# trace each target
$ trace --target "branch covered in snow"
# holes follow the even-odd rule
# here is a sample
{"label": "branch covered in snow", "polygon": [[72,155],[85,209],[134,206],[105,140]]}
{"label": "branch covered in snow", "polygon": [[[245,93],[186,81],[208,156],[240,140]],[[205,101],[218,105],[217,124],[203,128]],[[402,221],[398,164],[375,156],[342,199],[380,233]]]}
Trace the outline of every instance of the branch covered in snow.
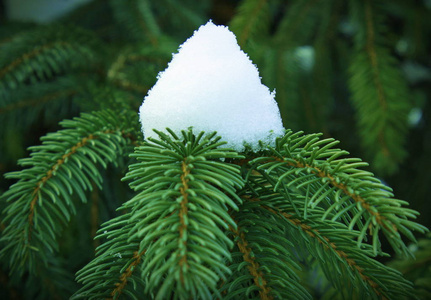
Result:
{"label": "branch covered in snow", "polygon": [[283,135],[284,131],[278,107],[274,97],[276,92],[270,92],[268,88],[262,84],[257,68],[240,48],[234,34],[224,26],[217,26],[210,21],[205,25],[201,26],[185,43],[180,46],[178,53],[174,55],[167,69],[159,74],[157,82],[145,98],[140,110],[140,118],[145,138],[157,136],[152,129],[163,130],[168,127],[177,133],[192,126],[196,132],[202,131],[209,132],[217,131],[228,144],[237,151],[243,151],[246,143],[254,150],[259,150],[259,140],[266,144],[273,144],[275,136]]}

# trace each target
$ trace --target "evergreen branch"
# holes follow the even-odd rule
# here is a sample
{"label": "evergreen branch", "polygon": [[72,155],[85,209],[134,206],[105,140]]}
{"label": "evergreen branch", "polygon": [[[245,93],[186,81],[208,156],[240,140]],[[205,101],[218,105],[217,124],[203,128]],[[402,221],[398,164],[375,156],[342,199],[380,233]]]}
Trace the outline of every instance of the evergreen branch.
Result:
{"label": "evergreen branch", "polygon": [[157,19],[160,24],[164,24],[164,30],[168,32],[180,37],[183,37],[178,33],[183,33],[188,34],[206,22],[207,11],[211,4],[207,1],[191,1],[163,0],[161,1],[151,2],[154,9],[157,14]]}
{"label": "evergreen branch", "polygon": [[[29,243],[31,239],[31,235],[34,225],[33,220],[35,211],[35,207],[38,201],[42,201],[41,196],[41,189],[46,185],[48,180],[52,179],[57,170],[59,170],[72,155],[77,154],[75,153],[81,149],[79,148],[85,147],[92,140],[100,138],[100,136],[98,135],[89,134],[88,136],[84,137],[76,144],[69,149],[68,149],[66,153],[61,156],[56,162],[38,182],[36,183],[32,193],[33,198],[30,203],[29,208],[30,211],[28,215],[28,227],[29,229],[27,238]],[[101,134],[111,134],[115,132],[111,130],[101,131]]]}
{"label": "evergreen branch", "polygon": [[217,292],[217,284],[220,278],[224,278],[229,270],[223,262],[230,259],[229,249],[233,243],[222,233],[221,228],[227,229],[228,224],[235,226],[227,211],[227,207],[237,209],[236,201],[241,202],[234,192],[243,185],[237,166],[220,162],[218,158],[242,158],[238,154],[228,149],[217,148],[224,142],[218,142],[220,138],[214,138],[215,134],[204,136],[203,132],[195,137],[192,131],[184,132],[181,139],[169,130],[171,137],[157,130],[160,140],[152,139],[150,143],[138,148],[132,156],[139,162],[132,165],[124,180],[132,180],[130,186],[140,193],[124,205],[132,212],[131,222],[137,222],[129,234],[129,240],[140,240],[140,252],[147,251],[142,263],[142,272],[148,280],[147,293],[154,293],[155,297],[163,299],[174,293],[180,298],[187,298],[191,296],[199,298],[207,298],[212,294]]}
{"label": "evergreen branch", "polygon": [[292,252],[287,249],[293,248],[292,241],[288,240],[284,228],[273,215],[264,209],[263,210],[257,202],[247,201],[240,207],[240,213],[232,212],[232,216],[237,224],[237,229],[230,227],[230,232],[233,236],[236,246],[232,252],[233,262],[229,267],[233,271],[221,287],[221,293],[227,292],[223,299],[233,299],[239,295],[262,299],[310,299],[308,292],[303,288],[294,270],[301,269],[292,257]]}
{"label": "evergreen branch", "polygon": [[135,251],[132,257],[133,261],[120,276],[119,280],[120,282],[116,284],[116,288],[112,291],[111,295],[114,299],[122,293],[124,289],[127,284],[129,279],[132,275],[133,272],[141,262],[142,257],[145,253],[145,251],[141,253]]}
{"label": "evergreen branch", "polygon": [[[380,71],[378,61],[377,55],[375,47],[375,36],[373,20],[370,1],[366,0],[365,3],[365,12],[367,37],[366,40],[366,47],[367,52],[373,71],[373,80],[376,87],[377,92],[378,96],[378,99],[383,110],[387,110],[387,101],[386,96],[383,90]],[[387,145],[383,145],[384,151],[389,152],[386,146]],[[381,141],[382,143],[385,141]]]}
{"label": "evergreen branch", "polygon": [[108,79],[118,86],[127,90],[135,91],[141,94],[146,94],[149,88],[153,85],[158,72],[162,70],[166,65],[173,52],[173,48],[169,42],[164,42],[160,41],[157,47],[148,47],[148,45],[136,45],[132,47],[127,47],[114,59],[109,68],[107,74]]}
{"label": "evergreen branch", "polygon": [[[77,82],[73,80],[70,76],[53,79],[47,82],[22,86],[18,89],[14,90],[3,89],[0,93],[0,122],[2,125],[0,128],[0,135],[5,139],[6,143],[1,143],[0,152],[9,152],[8,148],[13,146],[14,138],[19,138],[24,142],[26,134],[29,128],[56,125],[60,120],[73,115],[77,112],[78,102],[82,93],[81,88],[77,87]],[[18,158],[25,153],[17,154]],[[17,145],[22,149],[24,145]]]}
{"label": "evergreen branch", "polygon": [[257,34],[268,31],[269,17],[269,4],[267,0],[243,0],[239,6],[238,11],[235,15],[235,17],[231,20],[229,28],[235,33],[237,37],[238,43],[241,47],[244,47],[248,39],[253,39]]}
{"label": "evergreen branch", "polygon": [[[346,195],[352,199],[368,212],[376,221],[379,225],[386,226],[384,221],[388,220],[377,211],[373,209],[371,209],[371,205],[367,202],[365,198],[351,192],[348,185],[344,183],[341,183],[338,177],[337,178],[319,168],[319,167],[300,162],[301,161],[292,160],[294,161],[284,162],[288,165],[298,169],[303,169],[323,179],[327,179],[326,183],[327,182],[334,187],[342,191]],[[281,162],[285,161],[279,158],[275,158],[275,160]],[[395,226],[393,229],[397,230]],[[391,228],[386,228],[389,230]]]}
{"label": "evergreen branch", "polygon": [[33,107],[37,105],[41,105],[49,103],[49,104],[54,101],[65,97],[69,97],[74,95],[78,92],[73,89],[68,90],[57,91],[50,94],[46,94],[39,98],[29,99],[22,99],[19,101],[7,104],[1,107],[0,108],[0,114],[8,113],[15,110],[29,107]]}
{"label": "evergreen branch", "polygon": [[388,266],[394,268],[402,273],[405,278],[413,282],[414,284],[415,295],[420,299],[428,299],[431,294],[431,288],[428,283],[431,279],[431,236],[429,233],[426,237],[419,240],[417,245],[413,251],[416,259],[396,258],[388,263]]}
{"label": "evergreen branch", "polygon": [[395,68],[396,60],[385,45],[378,13],[371,1],[352,1],[356,19],[359,26],[359,31],[355,39],[356,53],[353,58],[349,70],[351,74],[349,85],[352,92],[352,100],[357,109],[360,132],[366,152],[373,160],[373,166],[383,174],[391,174],[396,170],[398,165],[406,155],[403,144],[407,133],[407,116],[411,108],[408,99],[408,92],[406,83],[399,71]]}
{"label": "evergreen branch", "polygon": [[76,69],[90,66],[97,61],[96,49],[100,48],[97,39],[87,31],[73,27],[52,25],[24,32],[15,36],[10,42],[2,45],[2,55],[0,55],[0,84],[1,86],[13,89],[27,80],[40,81],[57,75],[67,69]]}
{"label": "evergreen branch", "polygon": [[140,298],[144,297],[145,284],[142,278],[139,266],[142,262],[142,257],[145,256],[145,250],[139,253],[139,241],[135,240],[128,240],[129,236],[127,233],[133,228],[134,222],[129,222],[131,215],[130,213],[125,213],[103,224],[96,239],[100,239],[107,238],[107,240],[97,248],[96,257],[82,269],[77,273],[76,280],[85,285],[73,295],[72,299],[118,299],[122,295],[126,295],[133,298]]}
{"label": "evergreen branch", "polygon": [[149,41],[154,46],[156,46],[161,33],[150,4],[147,0],[142,1],[132,0],[124,0],[120,1],[116,0],[110,0],[109,3],[115,19],[120,25],[124,26],[124,30],[128,32],[127,37],[131,37],[135,41]]}
{"label": "evergreen branch", "polygon": [[7,174],[6,178],[20,180],[1,196],[10,203],[4,210],[5,217],[3,221],[6,225],[0,241],[8,243],[1,251],[0,255],[2,259],[7,259],[12,270],[19,273],[29,270],[32,274],[39,265],[46,263],[48,254],[57,251],[58,245],[56,239],[62,228],[75,212],[75,205],[71,195],[75,192],[84,203],[87,199],[83,191],[92,189],[91,181],[100,186],[101,176],[97,168],[97,164],[106,168],[108,162],[115,163],[118,155],[124,151],[128,142],[123,136],[121,120],[111,111],[103,111],[90,114],[84,114],[79,118],[60,123],[67,128],[48,135],[42,138],[43,145],[31,147],[33,157],[20,160],[21,166],[31,166],[24,170]]}
{"label": "evergreen branch", "polygon": [[252,250],[248,247],[248,243],[246,239],[243,231],[238,227],[235,229],[231,227],[229,228],[233,233],[236,240],[237,238],[237,246],[239,250],[243,255],[244,261],[248,263],[248,269],[250,273],[253,277],[254,284],[259,288],[259,293],[260,299],[274,299],[270,294],[270,290],[267,285],[267,283],[259,265],[254,256],[251,255]]}
{"label": "evergreen branch", "polygon": [[[287,213],[280,210],[276,210],[267,206],[261,206],[274,214],[283,216],[288,222],[302,230],[311,238],[316,238],[319,244],[325,248],[325,250],[329,250],[329,248],[337,254],[340,259],[344,260],[347,265],[353,270],[351,271],[357,271],[360,277],[368,284],[372,287],[377,295],[381,295],[381,288],[368,276],[364,274],[364,269],[359,266],[357,262],[353,259],[349,258],[349,255],[343,251],[337,249],[337,245],[329,240],[326,236],[322,235],[317,229],[313,228],[309,225],[304,223],[300,220],[292,215]],[[257,199],[249,199],[252,201],[260,201]]]}
{"label": "evergreen branch", "polygon": [[177,246],[180,250],[180,257],[179,262],[180,274],[179,273],[181,285],[184,285],[184,270],[188,269],[187,244],[187,238],[185,238],[187,234],[188,228],[188,220],[189,214],[188,207],[189,187],[188,185],[190,174],[188,163],[184,160],[181,164],[181,169],[182,173],[180,179],[182,185],[179,190],[181,194],[182,198],[181,203],[180,201],[179,218],[180,223],[179,230],[179,240],[180,244]]}
{"label": "evergreen branch", "polygon": [[128,91],[140,93],[138,94],[145,94],[148,92],[149,88],[149,86],[144,86],[140,84],[136,84],[126,79],[115,79],[114,82],[114,84],[118,86],[118,87]]}
{"label": "evergreen branch", "polygon": [[321,9],[320,5],[323,5],[325,1],[313,0],[308,0],[304,1],[296,1],[289,6],[284,7],[286,11],[280,23],[274,36],[274,41],[278,46],[280,50],[285,50],[289,48],[293,48],[295,46],[304,44],[313,32],[314,28],[318,19],[314,14]]}
{"label": "evergreen branch", "polygon": [[415,218],[418,213],[413,210],[401,207],[408,202],[392,199],[391,190],[368,172],[358,169],[366,164],[357,159],[341,159],[337,157],[347,153],[338,149],[330,149],[339,142],[332,139],[320,140],[316,134],[311,134],[303,136],[301,132],[295,133],[288,131],[285,137],[277,140],[276,148],[272,149],[273,157],[264,157],[253,159],[251,169],[260,172],[273,187],[274,191],[284,193],[288,200],[292,189],[301,191],[302,195],[307,195],[306,201],[303,205],[305,214],[308,207],[313,208],[320,206],[326,210],[323,219],[330,217],[333,221],[340,220],[351,228],[357,227],[361,232],[358,238],[358,246],[366,239],[368,228],[372,237],[373,250],[376,255],[379,251],[379,245],[378,234],[381,229],[396,252],[407,254],[411,253],[401,239],[400,232],[415,242],[412,230],[423,232],[428,231],[425,227],[411,221],[406,218]]}
{"label": "evergreen branch", "polygon": [[[404,279],[401,274],[390,268],[384,266],[370,257],[371,252],[369,247],[359,249],[352,238],[357,236],[359,232],[353,232],[343,225],[327,220],[323,222],[320,219],[324,211],[316,210],[305,219],[301,216],[296,215],[291,205],[287,203],[282,195],[275,195],[270,191],[259,191],[261,198],[243,197],[249,201],[258,203],[263,208],[285,220],[288,224],[290,238],[295,240],[293,251],[297,253],[308,253],[318,260],[320,265],[323,269],[326,277],[339,292],[349,294],[345,298],[352,299],[353,286],[358,294],[362,291],[367,291],[367,298],[391,299],[400,295],[412,296],[413,292],[411,283]],[[333,276],[338,273],[343,273],[344,277]],[[356,279],[352,283],[352,277]],[[304,259],[309,260],[305,255]],[[387,277],[390,272],[391,277]],[[344,283],[339,281],[344,279]],[[358,287],[358,283],[362,288]]]}
{"label": "evergreen branch", "polygon": [[47,52],[52,49],[58,47],[66,48],[71,47],[71,44],[67,42],[63,42],[59,41],[61,42],[55,42],[46,44],[32,49],[28,52],[23,54],[19,57],[14,60],[7,65],[0,69],[0,79],[6,75],[8,73],[15,69],[24,62],[33,58],[37,56],[42,53]]}

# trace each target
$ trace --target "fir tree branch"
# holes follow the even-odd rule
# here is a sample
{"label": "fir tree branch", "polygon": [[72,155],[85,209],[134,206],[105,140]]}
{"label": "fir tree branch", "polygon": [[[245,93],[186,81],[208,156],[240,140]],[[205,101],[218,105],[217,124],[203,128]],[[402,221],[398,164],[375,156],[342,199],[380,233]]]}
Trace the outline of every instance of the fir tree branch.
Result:
{"label": "fir tree branch", "polygon": [[[371,5],[369,0],[365,0],[365,8],[366,30],[367,34],[366,43],[366,48],[368,56],[372,66],[373,72],[373,80],[376,87],[377,92],[378,96],[378,99],[383,110],[387,110],[387,101],[386,96],[383,90],[382,84],[380,78],[381,77],[379,67],[377,55],[375,47],[375,36]],[[385,148],[384,150],[387,152],[390,152]]]}
{"label": "fir tree branch", "polygon": [[69,89],[71,90],[56,91],[49,94],[45,94],[39,98],[29,99],[21,99],[20,101],[7,104],[1,107],[0,108],[0,114],[5,114],[11,111],[24,108],[50,103],[61,98],[73,96],[78,92],[74,89]]}
{"label": "fir tree branch", "polygon": [[189,167],[186,161],[182,161],[181,166],[182,173],[180,178],[182,185],[180,188],[180,192],[182,196],[182,199],[180,204],[179,215],[180,226],[179,227],[179,243],[178,247],[182,253],[180,257],[179,263],[180,271],[180,280],[183,285],[184,283],[184,275],[183,270],[188,269],[187,246],[187,240],[185,237],[187,234],[188,224],[187,220],[189,216],[188,211],[188,207],[189,187],[188,185],[190,172]]}
{"label": "fir tree branch", "polygon": [[277,30],[274,36],[274,42],[280,47],[280,50],[285,50],[301,44],[308,38],[313,31],[315,23],[318,20],[313,15],[320,7],[324,1],[314,0],[306,0],[304,1],[297,1],[285,7],[286,12],[283,18],[277,28]]}
{"label": "fir tree branch", "polygon": [[138,94],[145,94],[148,92],[149,88],[149,86],[145,86],[137,84],[134,83],[126,79],[115,79],[114,82],[114,84],[118,86],[118,87],[128,91],[140,93]]}
{"label": "fir tree branch", "polygon": [[395,67],[397,63],[386,43],[385,37],[382,33],[383,29],[381,18],[376,4],[369,1],[352,1],[352,13],[359,30],[355,37],[355,52],[349,70],[351,75],[349,83],[352,94],[352,100],[357,110],[359,129],[366,152],[372,159],[374,168],[383,174],[391,174],[396,170],[398,165],[405,157],[404,140],[407,133],[407,115],[410,109],[407,85],[400,72]]}
{"label": "fir tree branch", "polygon": [[120,25],[124,26],[124,30],[128,32],[127,38],[131,38],[135,41],[148,41],[154,46],[158,45],[160,34],[161,34],[159,26],[156,21],[154,14],[151,8],[151,4],[146,0],[142,1],[130,0],[125,1],[111,0],[109,2],[112,11],[116,20]]}
{"label": "fir tree branch", "polygon": [[[371,208],[371,206],[366,199],[350,191],[349,187],[347,184],[340,182],[340,177],[335,177],[327,172],[324,171],[317,166],[304,163],[294,160],[288,161],[275,157],[274,156],[275,161],[284,162],[288,165],[292,167],[305,170],[323,179],[327,179],[327,182],[334,187],[342,191],[346,195],[352,199],[368,212],[376,221],[380,226],[386,227],[388,220],[377,211]],[[385,228],[391,231],[392,230],[398,231],[394,225],[393,228]]]}
{"label": "fir tree branch", "polygon": [[85,30],[70,26],[64,26],[52,25],[23,32],[15,36],[7,43],[2,46],[2,55],[0,58],[0,85],[5,88],[14,89],[27,80],[42,81],[48,78],[51,78],[63,72],[67,69],[72,70],[87,68],[93,65],[97,62],[100,45],[96,37],[89,32]]}
{"label": "fir tree branch", "polygon": [[98,299],[102,298],[111,299],[118,299],[123,295],[135,298],[150,297],[145,292],[145,283],[141,278],[140,265],[144,256],[146,251],[139,251],[139,242],[136,240],[129,240],[128,234],[135,224],[134,222],[129,222],[131,215],[130,213],[123,213],[120,215],[110,220],[102,225],[98,233],[97,239],[107,239],[96,250],[96,257],[82,269],[78,272],[76,277],[77,281],[83,284],[83,287],[74,294],[72,299]]}
{"label": "fir tree branch", "polygon": [[[382,231],[396,252],[409,255],[409,250],[401,239],[400,232],[415,242],[412,230],[423,232],[428,231],[425,227],[411,221],[406,218],[415,218],[418,213],[410,209],[400,207],[407,202],[392,198],[391,190],[368,172],[358,169],[366,164],[357,159],[338,159],[347,152],[336,149],[330,149],[339,142],[332,139],[321,140],[314,134],[302,136],[300,132],[294,134],[289,130],[285,137],[277,141],[277,145],[272,151],[273,157],[263,156],[253,160],[251,169],[260,172],[273,187],[274,191],[279,191],[289,197],[290,190],[293,186],[297,190],[301,190],[303,195],[311,194],[302,206],[312,208],[320,206],[327,210],[323,216],[324,220],[329,217],[333,220],[340,220],[351,228],[357,227],[361,232],[358,238],[358,246],[366,237],[369,228],[375,255],[380,251],[378,232]],[[310,187],[312,192],[307,191]]]}
{"label": "fir tree branch", "polygon": [[127,149],[127,140],[122,137],[121,120],[115,116],[113,112],[106,111],[90,114],[84,114],[72,121],[64,121],[61,125],[72,128],[65,129],[42,138],[43,145],[29,148],[33,151],[31,158],[20,160],[21,165],[31,167],[21,171],[10,173],[5,177],[20,180],[1,196],[10,203],[4,211],[5,217],[3,221],[6,225],[0,241],[9,243],[0,251],[1,259],[10,259],[9,265],[14,272],[35,271],[35,266],[46,263],[48,254],[56,251],[58,245],[56,239],[64,224],[76,213],[74,204],[71,194],[76,193],[83,202],[87,201],[84,191],[92,188],[92,181],[100,186],[101,177],[96,165],[106,167],[108,162],[115,162],[117,156]]}
{"label": "fir tree branch", "polygon": [[228,228],[226,223],[236,226],[227,213],[227,207],[238,209],[233,199],[239,200],[234,191],[243,184],[236,167],[216,160],[223,157],[230,158],[242,157],[230,150],[216,148],[224,143],[218,142],[219,138],[214,138],[214,133],[204,137],[203,133],[196,136],[191,131],[183,133],[181,138],[170,132],[171,137],[161,132],[156,131],[161,138],[138,148],[132,156],[139,162],[132,165],[124,180],[133,180],[130,186],[140,193],[124,205],[133,213],[131,222],[136,222],[129,234],[129,240],[140,240],[140,251],[147,251],[142,263],[142,272],[148,279],[147,293],[152,293],[159,298],[165,298],[174,293],[181,298],[193,297],[206,298],[213,293],[217,293],[216,287],[220,278],[225,278],[228,269],[224,266],[224,260],[229,259],[228,249],[232,243],[222,233],[221,228]]}
{"label": "fir tree branch", "polygon": [[11,62],[7,65],[0,69],[0,80],[8,73],[12,71],[25,62],[43,53],[45,53],[53,49],[58,47],[63,48],[68,48],[72,46],[72,44],[68,42],[65,42],[59,41],[57,42],[47,43],[47,44],[31,49],[30,51],[21,55],[20,57],[16,58]]}
{"label": "fir tree branch", "polygon": [[133,272],[141,262],[142,256],[145,255],[145,251],[141,252],[135,251],[132,257],[133,261],[120,276],[119,278],[119,282],[115,284],[116,288],[112,291],[111,296],[115,299],[119,297],[123,291],[128,282],[128,280],[132,275]]}
{"label": "fir tree branch", "polygon": [[187,34],[190,34],[191,30],[194,30],[206,22],[206,17],[208,13],[208,9],[211,4],[207,1],[198,1],[200,2],[192,1],[162,0],[151,3],[157,15],[159,23],[165,24],[165,30],[170,33],[173,29],[177,34],[179,30],[187,30]]}
{"label": "fir tree branch", "polygon": [[[401,277],[399,273],[383,265],[369,257],[370,253],[369,248],[359,249],[352,238],[358,235],[358,232],[352,232],[345,227],[327,220],[323,222],[319,219],[323,211],[314,211],[306,220],[301,216],[295,215],[291,205],[285,201],[281,195],[275,195],[272,191],[259,191],[261,198],[243,196],[245,200],[257,203],[264,209],[286,221],[289,228],[294,229],[288,234],[290,239],[295,241],[292,251],[299,253],[308,253],[318,260],[328,279],[340,292],[348,294],[343,297],[353,298],[354,293],[360,294],[363,290],[368,291],[367,296],[374,299],[390,299],[401,295],[410,296],[414,293],[411,284]],[[337,273],[345,274],[343,279],[333,275]],[[391,278],[387,278],[387,273],[392,273]],[[359,288],[357,284],[361,285],[365,289]],[[299,255],[307,259],[307,255]],[[356,283],[351,283],[354,277]],[[305,243],[304,238],[309,241]],[[318,248],[324,250],[319,252]],[[314,240],[315,244],[310,241]]]}
{"label": "fir tree branch", "polygon": [[300,268],[293,257],[293,253],[289,249],[293,246],[287,236],[283,225],[269,212],[261,208],[259,203],[246,200],[240,208],[240,212],[232,212],[232,216],[237,224],[238,229],[230,228],[230,234],[236,245],[232,252],[233,263],[228,266],[233,272],[224,282],[220,289],[222,293],[227,292],[222,299],[236,299],[245,295],[262,299],[310,299],[310,295],[302,286],[296,273]]}
{"label": "fir tree branch", "polygon": [[235,239],[237,239],[237,245],[239,250],[243,255],[244,261],[248,263],[248,269],[250,273],[253,277],[254,284],[259,288],[259,293],[260,299],[264,299],[266,300],[273,299],[272,295],[270,295],[270,290],[267,286],[267,283],[265,279],[264,275],[260,269],[259,263],[256,261],[255,257],[251,255],[252,250],[248,247],[248,243],[246,239],[243,231],[239,227],[235,228],[230,227],[230,229],[234,235]]}
{"label": "fir tree branch", "polygon": [[107,79],[111,81],[116,85],[122,88],[143,94],[146,94],[149,88],[154,84],[154,80],[157,76],[157,72],[161,71],[166,65],[174,50],[170,42],[164,42],[160,41],[157,47],[150,47],[146,44],[142,45],[140,44],[128,47],[127,47],[116,57],[108,68]]}
{"label": "fir tree branch", "polygon": [[[28,216],[29,230],[27,238],[29,242],[31,239],[31,234],[34,226],[33,219],[35,211],[35,207],[37,203],[41,198],[41,190],[47,183],[64,164],[73,155],[81,148],[86,146],[91,140],[97,139],[101,136],[97,135],[90,134],[87,136],[82,138],[78,143],[73,146],[64,154],[56,162],[47,172],[35,185],[36,185],[32,193],[33,198],[31,201],[29,206],[30,210]],[[101,134],[112,134],[116,132],[112,130],[101,131]]]}
{"label": "fir tree branch", "polygon": [[237,12],[234,17],[231,21],[229,26],[232,31],[236,33],[238,44],[242,47],[244,47],[249,39],[251,39],[260,33],[267,31],[269,22],[269,4],[267,0],[244,0],[240,5]]}
{"label": "fir tree branch", "polygon": [[[319,232],[318,229],[313,228],[309,225],[304,223],[300,220],[292,215],[282,211],[279,209],[276,210],[270,207],[263,205],[262,207],[274,214],[283,216],[288,222],[304,231],[306,234],[312,238],[316,238],[319,244],[320,244],[327,250],[330,248],[338,255],[340,259],[344,260],[347,265],[354,271],[358,272],[360,277],[372,287],[377,295],[381,296],[381,287],[379,287],[377,283],[370,279],[370,277],[364,274],[364,269],[359,266],[357,262],[353,259],[349,258],[349,255],[343,251],[337,249],[337,245]],[[249,201],[260,201],[259,199],[251,198],[250,197]]]}

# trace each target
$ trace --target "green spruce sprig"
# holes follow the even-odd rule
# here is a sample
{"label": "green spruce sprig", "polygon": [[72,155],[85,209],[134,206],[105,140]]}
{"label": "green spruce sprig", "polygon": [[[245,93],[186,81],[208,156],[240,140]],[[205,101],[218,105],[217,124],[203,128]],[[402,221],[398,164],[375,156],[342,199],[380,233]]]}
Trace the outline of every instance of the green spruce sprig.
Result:
{"label": "green spruce sprig", "polygon": [[269,147],[254,158],[242,156],[228,149],[220,148],[223,144],[215,134],[206,135],[202,132],[196,135],[190,129],[177,136],[168,129],[170,135],[158,131],[159,139],[154,139],[137,148],[132,156],[139,162],[132,164],[124,180],[131,180],[130,185],[138,194],[122,206],[122,215],[106,223],[99,232],[99,237],[107,240],[98,249],[96,258],[78,273],[77,280],[85,285],[75,294],[76,298],[112,297],[119,300],[124,294],[136,298],[140,297],[186,299],[190,297],[202,299],[220,298],[237,299],[256,296],[262,299],[312,299],[298,274],[301,269],[317,264],[338,294],[345,297],[392,298],[400,295],[413,296],[412,285],[397,272],[375,260],[375,255],[383,255],[379,239],[383,233],[397,252],[410,255],[399,232],[414,240],[412,231],[426,232],[426,228],[409,220],[417,213],[401,206],[404,202],[390,198],[390,190],[369,173],[359,168],[366,164],[357,159],[339,158],[347,153],[334,147],[338,142],[331,139],[321,140],[317,134],[308,135],[288,131],[284,137],[278,139],[274,148]]}
{"label": "green spruce sprig", "polygon": [[87,202],[86,191],[92,190],[94,185],[101,187],[102,179],[99,168],[105,168],[110,164],[116,164],[119,156],[129,153],[128,148],[131,143],[127,129],[122,126],[127,124],[112,111],[102,111],[89,114],[84,114],[78,119],[62,121],[62,126],[66,128],[55,133],[51,133],[42,138],[42,145],[31,147],[32,154],[30,158],[20,160],[19,164],[27,169],[6,174],[6,178],[19,180],[1,196],[2,201],[7,201],[8,205],[3,212],[2,224],[7,225],[2,232],[0,240],[2,247],[0,254],[2,260],[8,259],[11,271],[21,274],[28,272],[34,275],[44,266],[46,267],[51,256],[58,252],[58,236],[76,212],[76,201]]}

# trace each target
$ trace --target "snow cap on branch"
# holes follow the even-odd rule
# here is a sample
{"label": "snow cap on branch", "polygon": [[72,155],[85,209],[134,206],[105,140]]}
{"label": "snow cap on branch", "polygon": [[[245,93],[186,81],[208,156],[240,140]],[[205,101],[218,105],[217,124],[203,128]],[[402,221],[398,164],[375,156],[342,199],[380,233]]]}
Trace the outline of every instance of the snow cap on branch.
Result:
{"label": "snow cap on branch", "polygon": [[235,35],[224,26],[216,26],[210,21],[205,25],[201,26],[192,37],[182,44],[165,71],[159,73],[157,82],[149,92],[140,108],[140,119],[145,138],[157,136],[152,129],[163,131],[168,127],[177,133],[190,127],[196,132],[204,131],[208,133],[216,131],[228,145],[238,151],[244,151],[244,144],[248,145],[255,151],[259,149],[259,141],[268,144],[273,144],[275,136],[283,135],[284,131],[278,107],[274,99],[275,92],[271,93],[267,87],[262,84],[257,68],[240,48],[237,43]]}

